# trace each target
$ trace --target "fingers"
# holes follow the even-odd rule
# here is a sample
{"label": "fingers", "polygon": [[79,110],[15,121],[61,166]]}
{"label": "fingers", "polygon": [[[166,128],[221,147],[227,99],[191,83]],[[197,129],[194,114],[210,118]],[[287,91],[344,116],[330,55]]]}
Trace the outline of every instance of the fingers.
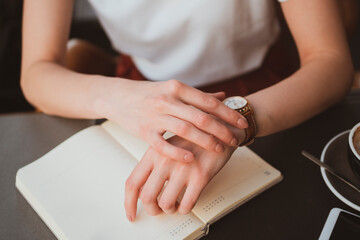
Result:
{"label": "fingers", "polygon": [[173,103],[171,108],[169,107],[168,111],[170,115],[178,117],[185,121],[176,121],[174,120],[165,122],[167,130],[188,140],[194,143],[199,145],[208,150],[217,152],[221,152],[221,144],[216,141],[212,136],[214,136],[219,139],[226,144],[232,146],[238,145],[237,140],[233,133],[232,133],[228,127],[221,123],[213,117],[206,113],[190,106],[180,103]]}
{"label": "fingers", "polygon": [[160,132],[155,132],[157,133],[152,133],[150,137],[150,143],[155,150],[161,154],[170,158],[174,160],[186,162],[190,162],[194,160],[194,154],[191,152],[185,149],[176,146],[169,143],[165,140]]}
{"label": "fingers", "polygon": [[226,95],[225,96],[225,92],[217,92],[215,93],[206,93],[209,94],[209,95],[214,97],[221,101],[225,99]]}
{"label": "fingers", "polygon": [[199,109],[205,112],[210,113],[218,117],[228,123],[238,128],[245,128],[249,126],[245,118],[239,113],[233,110],[226,106],[215,97],[203,92],[199,90],[186,85],[175,80],[171,80],[168,84],[170,90],[172,94],[176,94],[181,100],[190,105],[194,106]]}
{"label": "fingers", "polygon": [[[169,116],[163,118],[163,126],[169,131],[177,135],[206,149],[210,151],[219,152],[223,152],[225,148],[215,137],[200,130],[190,123],[186,121],[183,121],[174,117]],[[233,138],[231,131],[230,133],[230,138]],[[229,129],[225,128],[224,132]]]}
{"label": "fingers", "polygon": [[177,211],[176,210],[176,206],[177,200],[180,194],[184,188],[187,174],[176,172],[178,173],[174,174],[176,176],[170,177],[170,178],[158,202],[159,205],[163,211],[167,214],[172,214]]}
{"label": "fingers", "polygon": [[146,211],[149,215],[154,216],[162,212],[161,208],[159,207],[157,199],[168,177],[167,172],[166,166],[165,169],[160,168],[156,169],[153,170],[153,171],[148,178],[141,192],[140,197],[141,200]]}
{"label": "fingers", "polygon": [[187,187],[184,195],[178,208],[179,213],[183,214],[187,214],[188,213],[192,210],[196,203],[202,191],[206,184],[201,183],[197,182],[189,181],[189,185]]}
{"label": "fingers", "polygon": [[133,171],[127,180],[125,184],[125,201],[124,203],[127,217],[130,222],[134,221],[135,219],[137,208],[137,202],[139,194],[140,189],[144,184],[149,176],[152,169],[152,165],[150,161],[140,161],[134,169]]}

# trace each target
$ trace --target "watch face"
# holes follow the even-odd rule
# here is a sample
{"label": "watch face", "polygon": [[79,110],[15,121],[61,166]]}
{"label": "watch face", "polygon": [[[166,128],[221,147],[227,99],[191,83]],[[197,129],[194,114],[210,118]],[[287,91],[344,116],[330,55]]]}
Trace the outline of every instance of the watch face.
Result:
{"label": "watch face", "polygon": [[241,97],[230,97],[224,100],[224,104],[232,109],[240,109],[246,106],[247,102],[247,100],[245,98]]}

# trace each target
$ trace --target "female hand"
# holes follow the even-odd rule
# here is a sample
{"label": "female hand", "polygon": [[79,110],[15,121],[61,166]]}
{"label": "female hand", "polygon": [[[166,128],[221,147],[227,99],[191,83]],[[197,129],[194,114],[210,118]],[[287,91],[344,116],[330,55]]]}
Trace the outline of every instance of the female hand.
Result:
{"label": "female hand", "polygon": [[224,105],[218,98],[225,98],[224,93],[208,94],[175,80],[164,82],[132,81],[123,79],[119,83],[115,83],[108,88],[105,98],[99,98],[102,100],[97,102],[99,115],[107,118],[118,123],[134,135],[146,141],[159,153],[172,159],[188,162],[192,161],[194,157],[193,153],[188,149],[184,149],[180,146],[175,146],[164,139],[162,135],[168,131],[202,147],[207,150],[219,153],[224,151],[224,145],[234,146],[238,145],[237,140],[227,126],[222,122],[210,116],[210,114],[215,116],[227,123],[241,129],[247,127],[247,121],[242,115]]}
{"label": "female hand", "polygon": [[[192,143],[177,136],[175,136],[168,140],[172,144],[187,149],[195,154],[195,161],[188,163],[173,160],[157,152],[154,148],[150,147],[142,159],[135,168],[127,180],[125,188],[125,208],[129,221],[134,221],[136,214],[138,197],[140,198],[146,211],[150,215],[156,215],[163,212],[171,214],[178,210],[180,213],[185,214],[191,211],[198,199],[200,194],[209,181],[211,180],[226,163],[235,149],[235,147],[227,147],[225,151],[221,153],[206,150]],[[184,189],[184,196],[177,207],[177,199]],[[167,182],[164,188],[165,181]]]}

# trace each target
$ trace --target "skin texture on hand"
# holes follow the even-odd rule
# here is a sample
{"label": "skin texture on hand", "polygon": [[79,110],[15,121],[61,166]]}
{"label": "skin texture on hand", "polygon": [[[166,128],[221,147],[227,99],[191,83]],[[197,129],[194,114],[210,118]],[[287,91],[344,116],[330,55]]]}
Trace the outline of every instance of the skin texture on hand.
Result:
{"label": "skin texture on hand", "polygon": [[214,95],[208,94],[175,80],[160,82],[132,81],[126,79],[76,73],[64,67],[66,60],[66,45],[69,35],[73,4],[73,0],[66,1],[56,0],[50,2],[45,0],[24,1],[24,13],[21,84],[24,93],[28,101],[45,113],[52,115],[74,118],[106,118],[116,122],[136,136],[144,140],[154,147],[159,152],[176,160],[187,161],[192,161],[194,157],[190,151],[172,145],[163,139],[162,134],[166,131],[171,132],[212,151],[219,152],[224,151],[224,145],[236,145],[236,140],[229,129],[225,125],[210,117],[211,114],[236,127],[243,128],[247,126],[246,120],[239,114],[231,111]]}
{"label": "skin texture on hand", "polygon": [[[210,113],[233,125],[240,117],[226,111],[221,103],[212,97],[207,97],[202,93],[176,81],[156,83],[133,82],[123,79],[75,73],[64,68],[66,47],[70,29],[73,0],[34,0],[24,2],[22,60],[21,85],[27,100],[46,113],[70,118],[93,118],[106,117],[129,129],[132,133],[148,142],[153,146],[138,166],[130,177],[127,186],[128,193],[133,191],[136,196],[127,196],[126,204],[128,213],[135,217],[137,196],[141,187],[155,177],[168,178],[170,183],[176,181],[177,171],[186,174],[187,179],[183,184],[187,186],[184,198],[188,192],[198,193],[221,167],[217,165],[215,160],[206,162],[198,159],[208,158],[226,162],[222,156],[227,156],[228,144],[232,135],[221,132],[223,127],[209,118]],[[247,96],[254,110],[258,129],[258,136],[264,136],[294,126],[319,113],[342,98],[348,91],[352,82],[353,69],[351,59],[337,6],[334,0],[292,0],[281,3],[286,20],[294,38],[299,52],[301,67],[295,74],[275,85]],[[185,138],[180,141],[175,138],[167,143],[160,137],[165,129]],[[147,206],[147,211],[152,212],[150,203],[153,198],[148,196],[146,188],[144,194],[139,196]],[[182,161],[190,152],[195,161],[190,163],[175,162],[163,156],[168,156]],[[216,140],[224,142],[225,151],[216,152]],[[180,210],[186,212],[194,201],[181,203]],[[159,204],[165,209],[170,209],[167,201],[160,199]],[[158,171],[165,172],[163,176],[152,174],[158,169],[157,165],[163,165]],[[200,143],[203,147],[191,143]],[[159,209],[154,208],[155,214]],[[206,135],[213,135],[215,139]],[[176,142],[177,146],[170,146]],[[184,145],[185,150],[180,148]]]}
{"label": "skin texture on hand", "polygon": [[[209,151],[177,136],[167,139],[170,143],[193,152],[195,156],[195,160],[190,163],[175,161],[157,152],[154,148],[150,147],[149,148],[142,159],[135,168],[127,180],[125,187],[125,205],[128,221],[134,221],[136,216],[137,204],[138,197],[141,200],[146,211],[150,215],[156,215],[161,213],[172,214],[177,211],[183,214],[187,214],[194,206],[203,189],[208,183],[221,169],[229,159],[236,147],[226,147],[225,151],[220,153]],[[182,193],[184,194],[179,204],[177,199]]]}
{"label": "skin texture on hand", "polygon": [[[220,153],[224,151],[225,145],[234,146],[239,145],[234,135],[225,123],[228,123],[238,128],[242,128],[247,127],[247,121],[242,115],[224,105],[218,98],[223,98],[225,93],[208,94],[175,80],[164,82],[129,81],[125,88],[123,83],[117,84],[106,94],[96,103],[96,107],[98,114],[118,123],[122,126],[126,126],[127,130],[134,135],[146,141],[158,152],[175,160],[189,162],[194,160],[194,156],[191,150],[176,146],[167,141],[163,138],[163,134],[168,131],[202,147],[207,150]],[[211,115],[219,117],[215,118]]]}
{"label": "skin texture on hand", "polygon": [[[275,85],[247,96],[255,112],[255,116],[258,127],[258,136],[264,136],[294,126],[306,120],[327,108],[343,97],[348,91],[352,82],[353,69],[350,55],[341,20],[335,0],[314,0],[310,1],[292,0],[281,3],[286,20],[296,43],[301,63],[301,67],[295,74]],[[24,1],[21,85],[27,100],[42,111],[48,114],[74,118],[95,118],[111,116],[120,123],[131,123],[131,116],[127,116],[127,110],[132,107],[126,97],[136,93],[137,88],[129,86],[129,80],[76,73],[64,68],[66,57],[66,45],[69,36],[74,0],[65,1],[61,0],[38,0],[34,1]],[[221,104],[213,100],[202,102],[203,108],[199,107],[199,94],[193,95],[194,89],[189,92],[189,88],[176,81],[168,81],[147,89],[140,87],[138,92],[147,93],[147,98],[138,97],[138,104],[143,100],[157,104],[158,110],[163,109],[167,106],[175,106],[171,101],[195,107],[206,113],[216,112],[216,116],[229,117],[215,105],[221,108]],[[168,111],[164,112],[158,111],[160,115],[165,115],[178,123],[180,118],[181,124],[171,126],[184,132],[195,127],[204,133],[213,135],[221,140],[220,134],[212,134],[205,126],[208,118],[201,114],[196,114],[196,121],[190,122],[184,119],[188,115],[184,116]],[[147,141],[160,151],[162,145],[168,146],[160,137],[162,130],[160,125],[152,125],[150,133],[142,138]],[[104,115],[99,115],[100,110],[93,107],[104,104],[108,109],[114,109],[112,115],[109,111]],[[138,109],[134,122],[140,122],[139,117],[150,118],[155,116],[139,113],[140,109],[146,110],[149,105]],[[151,88],[159,87],[158,95],[149,95]],[[164,88],[173,91],[173,95],[163,95]],[[183,149],[183,152],[174,155],[181,159],[186,155]],[[187,133],[187,139],[195,139],[194,135]],[[111,104],[100,98],[114,99]],[[173,148],[169,148],[162,153],[177,151]],[[126,112],[125,116],[117,116],[120,111]],[[214,142],[210,141],[207,149],[213,147]],[[230,123],[238,119],[234,118],[230,121],[224,121]],[[133,133],[140,132],[133,127]],[[230,139],[223,139],[226,145]],[[191,113],[190,109],[183,111]],[[204,137],[199,138],[205,142]],[[127,128],[126,124],[121,126]]]}

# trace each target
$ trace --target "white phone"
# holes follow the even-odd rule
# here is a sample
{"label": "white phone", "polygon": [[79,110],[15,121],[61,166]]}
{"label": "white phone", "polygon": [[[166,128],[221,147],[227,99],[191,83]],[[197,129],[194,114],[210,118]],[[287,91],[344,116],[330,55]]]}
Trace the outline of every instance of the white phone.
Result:
{"label": "white phone", "polygon": [[358,240],[360,239],[360,216],[350,212],[337,208],[333,208],[330,212],[319,238],[319,240]]}

